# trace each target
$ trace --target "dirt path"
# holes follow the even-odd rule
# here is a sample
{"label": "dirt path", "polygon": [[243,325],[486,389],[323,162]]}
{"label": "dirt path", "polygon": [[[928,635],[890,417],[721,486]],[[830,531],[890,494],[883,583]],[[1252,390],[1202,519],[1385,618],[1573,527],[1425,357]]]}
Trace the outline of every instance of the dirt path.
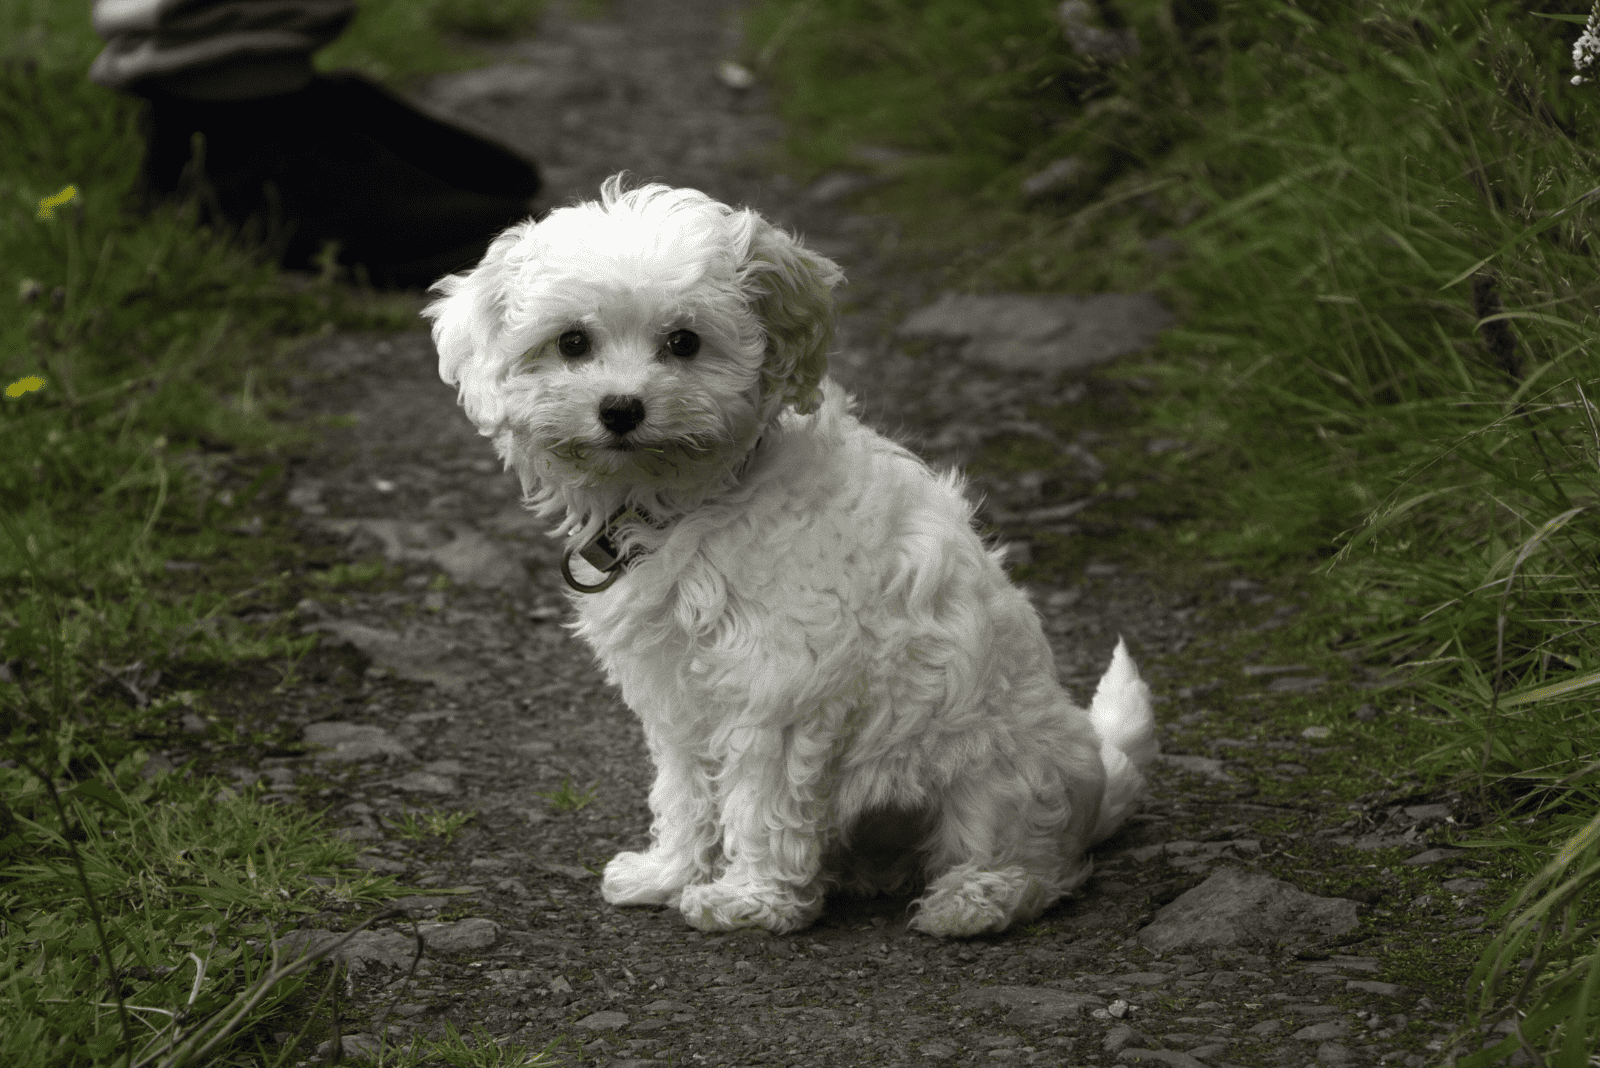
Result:
{"label": "dirt path", "polygon": [[[385,555],[407,573],[399,582],[349,587],[300,604],[298,619],[328,636],[285,692],[244,704],[323,748],[246,760],[234,773],[321,809],[370,848],[364,864],[453,897],[403,897],[398,906],[434,923],[420,974],[403,979],[409,953],[395,923],[351,944],[352,977],[342,1010],[346,1053],[452,1025],[535,1047],[564,1034],[572,1063],[709,1065],[1104,1064],[1142,1059],[1174,1066],[1423,1063],[1416,1051],[1442,1029],[1441,1007],[1377,980],[1383,934],[1369,929],[1339,936],[1292,926],[1274,940],[1240,935],[1230,945],[1151,952],[1136,937],[1158,908],[1218,869],[1252,870],[1264,854],[1311,850],[1322,817],[1313,798],[1287,805],[1252,801],[1251,775],[1291,777],[1331,751],[1269,721],[1258,739],[1207,739],[1203,687],[1178,692],[1162,679],[1161,656],[1210,639],[1223,620],[1293,611],[1248,581],[1222,579],[1182,591],[1129,569],[1092,564],[1064,588],[1035,588],[1066,682],[1084,697],[1120,631],[1154,678],[1169,746],[1191,755],[1160,767],[1146,813],[1099,852],[1099,872],[1082,893],[1024,929],[970,942],[939,942],[907,932],[904,900],[839,901],[800,936],[701,935],[670,911],[609,908],[598,898],[596,872],[613,853],[644,842],[650,767],[635,722],[560,623],[567,611],[553,546],[518,508],[517,491],[437,378],[432,346],[423,330],[392,337],[333,337],[311,349],[296,393],[307,414],[357,417],[295,462],[286,487],[303,559],[316,567]],[[845,265],[851,278],[835,374],[862,397],[866,416],[942,463],[963,460],[986,435],[1029,433],[1028,404],[1069,398],[1113,424],[1129,388],[1094,377],[1067,381],[973,369],[932,348],[912,356],[893,337],[893,324],[932,296],[918,278],[890,272],[894,228],[839,206],[843,178],[806,192],[762,169],[758,153],[780,132],[759,90],[742,94],[716,80],[717,61],[738,55],[737,3],[619,0],[600,22],[552,13],[537,40],[506,47],[503,67],[435,82],[430,99],[502,132],[543,161],[557,203],[623,168],[760,208]],[[406,810],[476,812],[455,839],[401,837],[392,825]],[[1040,504],[1041,481],[979,479],[994,514]],[[352,914],[332,907],[308,924],[306,937],[348,927]],[[1405,825],[1420,851],[1427,819],[1394,810],[1391,832]]]}

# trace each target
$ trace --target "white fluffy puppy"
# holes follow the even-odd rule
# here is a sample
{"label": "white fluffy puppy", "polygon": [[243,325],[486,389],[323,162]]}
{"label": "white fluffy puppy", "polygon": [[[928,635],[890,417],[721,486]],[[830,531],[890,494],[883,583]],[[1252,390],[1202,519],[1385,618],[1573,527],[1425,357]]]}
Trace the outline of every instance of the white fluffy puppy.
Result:
{"label": "white fluffy puppy", "polygon": [[936,474],[910,452],[860,423],[845,392],[825,376],[839,268],[751,210],[735,210],[693,190],[651,185],[626,191],[618,175],[604,184],[601,197],[506,230],[472,272],[443,279],[429,308],[444,381],[457,386],[462,407],[522,480],[530,507],[555,522],[568,547],[610,574],[584,582],[567,570],[582,634],[642,724],[655,767],[650,848],[619,854],[606,865],[601,893],[615,905],[675,905],[696,928],[796,930],[816,919],[830,885],[870,890],[907,882],[905,864],[877,870],[848,860],[864,825],[911,828],[908,847],[926,887],[911,924],[930,935],[971,936],[1034,917],[1091,874],[1087,848],[1116,829],[1136,803],[1156,747],[1148,690],[1120,642],[1088,711],[1076,706],[1059,685],[1038,614],[979,540],[958,474]]}

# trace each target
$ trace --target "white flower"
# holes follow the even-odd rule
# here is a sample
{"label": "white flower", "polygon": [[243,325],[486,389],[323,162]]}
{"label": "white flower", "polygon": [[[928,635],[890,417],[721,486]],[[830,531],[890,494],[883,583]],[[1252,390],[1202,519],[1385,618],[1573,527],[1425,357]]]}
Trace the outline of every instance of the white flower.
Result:
{"label": "white flower", "polygon": [[1584,31],[1575,43],[1573,49],[1573,63],[1575,70],[1579,72],[1572,77],[1571,84],[1578,85],[1589,80],[1581,73],[1589,67],[1600,54],[1600,0],[1596,0],[1586,23]]}

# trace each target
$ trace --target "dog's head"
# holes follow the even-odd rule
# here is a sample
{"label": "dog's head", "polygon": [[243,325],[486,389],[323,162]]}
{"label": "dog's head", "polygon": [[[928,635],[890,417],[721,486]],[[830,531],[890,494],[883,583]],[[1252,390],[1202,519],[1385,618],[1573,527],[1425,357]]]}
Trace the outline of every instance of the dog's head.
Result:
{"label": "dog's head", "polygon": [[498,237],[474,271],[441,279],[432,289],[441,296],[423,312],[432,321],[443,381],[457,386],[462,408],[518,472],[534,502],[586,513],[628,502],[665,508],[725,482],[783,407],[806,413],[817,407],[833,326],[831,290],[842,278],[839,268],[751,210],[736,210],[693,190],[651,185],[625,191],[620,174],[604,183],[601,199],[557,210],[541,221],[520,223]]}

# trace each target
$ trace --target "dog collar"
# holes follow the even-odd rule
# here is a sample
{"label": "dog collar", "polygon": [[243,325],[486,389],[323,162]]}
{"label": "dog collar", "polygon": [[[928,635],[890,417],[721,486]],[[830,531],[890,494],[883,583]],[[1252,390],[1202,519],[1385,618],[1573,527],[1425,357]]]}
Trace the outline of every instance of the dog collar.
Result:
{"label": "dog collar", "polygon": [[[619,552],[614,533],[621,524],[628,521],[639,521],[658,527],[662,526],[641,510],[630,507],[624,507],[613,513],[604,526],[591,540],[582,546],[566,550],[561,561],[561,573],[568,586],[579,593],[598,593],[610,587],[633,560],[645,551],[636,546],[625,553]],[[591,585],[577,581],[570,570],[570,559],[575,552],[606,577],[600,582]]]}
{"label": "dog collar", "polygon": [[[662,530],[668,525],[668,521],[657,520],[639,508],[624,506],[611,515],[601,530],[587,543],[575,549],[569,548],[563,555],[560,566],[563,578],[569,587],[579,593],[599,593],[609,588],[638,556],[644,555],[648,550],[635,546],[626,553],[619,553],[614,533],[623,522],[638,521]],[[570,559],[575,552],[606,577],[600,582],[592,585],[582,583],[575,579],[570,570]],[[742,476],[764,438],[758,437],[738,469],[737,474]]]}

